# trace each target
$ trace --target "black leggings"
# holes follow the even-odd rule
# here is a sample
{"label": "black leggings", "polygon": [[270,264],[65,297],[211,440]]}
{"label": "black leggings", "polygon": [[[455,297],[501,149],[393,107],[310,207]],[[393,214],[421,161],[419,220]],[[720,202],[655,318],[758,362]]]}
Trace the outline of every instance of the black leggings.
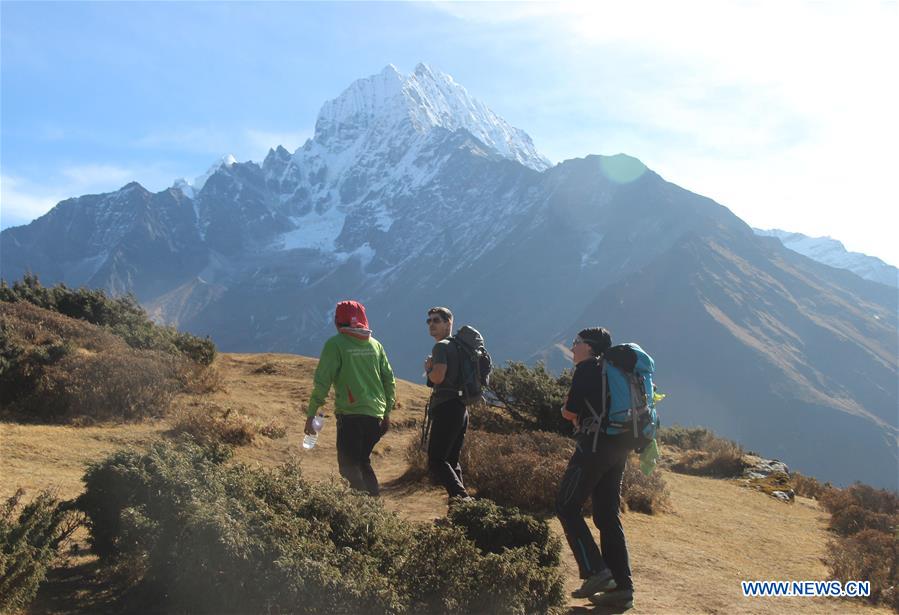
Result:
{"label": "black leggings", "polygon": [[[597,442],[597,451],[592,453],[593,435],[578,437],[576,450],[569,463],[561,482],[556,502],[556,512],[578,565],[580,578],[587,578],[607,568],[611,571],[618,587],[624,589],[633,589],[627,546],[620,518],[620,496],[621,484],[629,450],[626,442],[607,436],[600,436]],[[583,517],[582,508],[588,496],[592,499],[593,522],[600,532],[601,553]]]}
{"label": "black leggings", "polygon": [[349,481],[351,488],[366,492],[373,496],[379,496],[379,486],[377,478],[372,467],[370,458],[372,450],[381,437],[380,428],[380,420],[372,416],[360,415],[349,415],[337,414],[337,455],[340,474]]}

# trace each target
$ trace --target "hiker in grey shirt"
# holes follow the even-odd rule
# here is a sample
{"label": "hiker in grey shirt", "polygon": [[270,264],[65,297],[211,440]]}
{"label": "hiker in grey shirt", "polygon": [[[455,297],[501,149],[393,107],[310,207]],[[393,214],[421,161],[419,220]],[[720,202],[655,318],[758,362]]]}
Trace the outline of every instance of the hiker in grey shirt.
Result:
{"label": "hiker in grey shirt", "polygon": [[429,309],[427,321],[429,333],[436,341],[431,354],[424,364],[429,386],[434,387],[429,407],[431,424],[428,445],[428,468],[435,479],[444,486],[450,498],[456,497],[469,498],[462,479],[462,470],[459,460],[469,419],[467,408],[459,394],[460,380],[460,360],[457,347],[448,339],[452,331],[453,316],[451,311],[443,306]]}

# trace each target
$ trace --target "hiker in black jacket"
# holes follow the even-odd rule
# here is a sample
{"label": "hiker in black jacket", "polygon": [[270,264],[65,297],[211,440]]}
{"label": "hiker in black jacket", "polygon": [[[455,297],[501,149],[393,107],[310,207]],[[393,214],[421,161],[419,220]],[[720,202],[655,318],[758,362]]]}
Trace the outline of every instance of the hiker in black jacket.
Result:
{"label": "hiker in black jacket", "polygon": [[433,390],[429,405],[430,433],[428,444],[428,468],[436,480],[445,487],[449,497],[469,498],[462,479],[462,470],[459,460],[469,419],[468,411],[459,391],[461,375],[458,348],[448,339],[452,332],[453,316],[451,311],[443,306],[429,309],[427,320],[429,334],[436,342],[424,365],[428,381]]}
{"label": "hiker in black jacket", "polygon": [[[571,596],[578,598],[589,598],[594,604],[629,608],[633,605],[633,587],[626,542],[619,514],[621,483],[631,444],[626,439],[595,432],[598,427],[589,406],[599,413],[603,407],[603,377],[600,358],[611,346],[611,335],[606,329],[596,327],[580,330],[572,345],[575,368],[567,398],[562,410],[563,417],[574,423],[576,430],[576,448],[560,484],[556,502],[556,512],[578,565],[583,584]],[[601,550],[597,546],[582,515],[582,507],[589,496],[592,500],[593,520],[600,533]]]}

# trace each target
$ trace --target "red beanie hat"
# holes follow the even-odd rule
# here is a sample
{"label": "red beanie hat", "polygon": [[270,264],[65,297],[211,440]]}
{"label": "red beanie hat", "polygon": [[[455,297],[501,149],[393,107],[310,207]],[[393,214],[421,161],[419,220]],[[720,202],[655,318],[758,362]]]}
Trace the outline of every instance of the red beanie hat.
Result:
{"label": "red beanie hat", "polygon": [[335,312],[335,324],[344,327],[360,328],[367,329],[368,325],[364,304],[354,301],[342,301],[337,304]]}

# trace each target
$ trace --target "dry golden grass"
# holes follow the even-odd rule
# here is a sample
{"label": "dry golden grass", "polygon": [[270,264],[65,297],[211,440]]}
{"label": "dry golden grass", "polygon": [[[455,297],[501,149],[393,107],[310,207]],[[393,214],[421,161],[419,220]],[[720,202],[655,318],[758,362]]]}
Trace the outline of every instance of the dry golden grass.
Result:
{"label": "dry golden grass", "polygon": [[[797,496],[795,505],[788,507],[762,493],[746,489],[738,483],[662,471],[670,492],[671,512],[660,515],[623,514],[637,593],[636,607],[628,613],[884,613],[891,612],[848,600],[826,599],[743,598],[739,580],[784,580],[829,579],[829,572],[822,560],[827,554],[826,545],[832,534],[826,530],[829,516],[816,501]],[[303,451],[301,445],[303,422],[299,409],[308,399],[316,360],[275,354],[220,355],[215,364],[222,376],[223,388],[201,396],[180,394],[173,403],[180,408],[199,401],[231,408],[260,425],[274,420],[286,426],[287,436],[279,439],[256,438],[252,444],[236,449],[236,459],[254,465],[267,466],[298,458],[306,476],[314,480],[330,480],[336,473],[335,429],[332,403],[326,405],[327,422],[315,450]],[[171,429],[170,420],[162,419],[133,424],[74,427],[0,423],[0,495],[11,495],[19,484],[35,494],[41,488],[56,487],[63,498],[80,494],[84,465],[124,446],[141,446]],[[426,485],[393,483],[408,468],[405,453],[411,439],[419,437],[417,428],[392,429],[376,447],[373,464],[383,485],[384,505],[407,518],[429,522],[445,514],[447,502],[444,490]],[[71,569],[63,575],[70,581],[47,587],[44,592],[36,612],[85,612],[99,608],[83,594],[97,582],[83,569]],[[399,406],[393,416],[394,423],[412,426],[421,418],[429,390],[402,381],[398,385]],[[563,552],[568,591],[579,585],[573,559],[567,547]],[[571,599],[572,612],[588,612],[589,602]],[[47,597],[47,592],[67,592],[79,573],[84,575],[71,593]],[[275,365],[275,373],[253,373],[266,362]],[[552,519],[552,529],[561,536],[559,524]]]}

